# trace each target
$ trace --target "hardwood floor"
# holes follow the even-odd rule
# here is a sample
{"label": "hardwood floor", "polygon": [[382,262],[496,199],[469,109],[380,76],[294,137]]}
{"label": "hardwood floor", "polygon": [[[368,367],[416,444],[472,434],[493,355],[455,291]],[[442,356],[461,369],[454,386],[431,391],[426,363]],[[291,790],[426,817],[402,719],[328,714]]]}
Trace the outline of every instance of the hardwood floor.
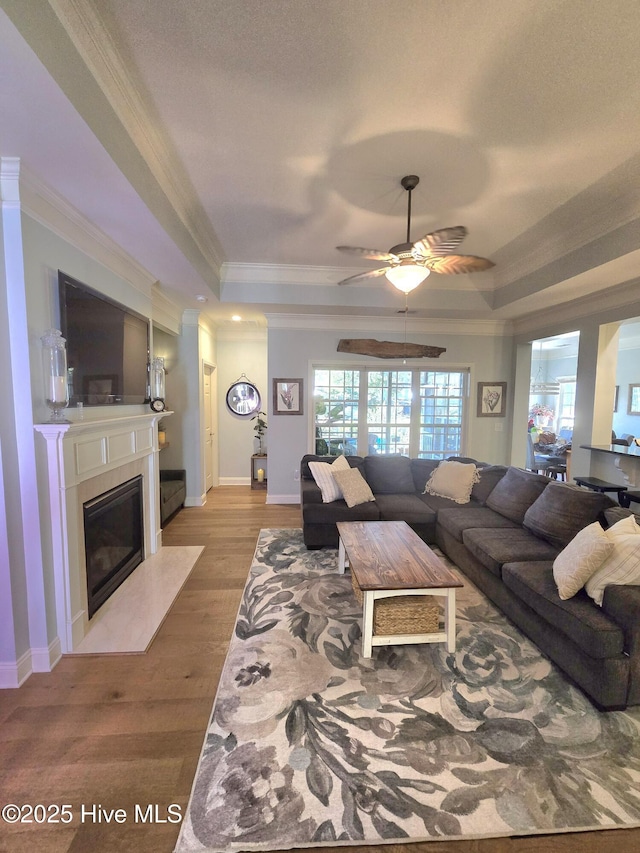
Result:
{"label": "hardwood floor", "polygon": [[[137,805],[139,815],[166,821],[170,804],[186,807],[225,654],[259,530],[266,527],[299,527],[299,506],[265,505],[265,493],[244,487],[223,487],[209,492],[207,507],[183,509],[164,530],[165,545],[205,544],[205,550],[146,654],[64,657],[51,674],[34,674],[20,689],[0,691],[0,804],[70,804],[74,817],[71,823],[0,824],[0,852],[9,853],[172,853],[179,824],[135,821]],[[604,832],[382,846],[387,853],[605,853],[636,853],[640,848],[640,829]],[[110,810],[123,809],[128,817],[124,823],[106,822]],[[351,851],[371,851],[372,847],[351,847]]]}

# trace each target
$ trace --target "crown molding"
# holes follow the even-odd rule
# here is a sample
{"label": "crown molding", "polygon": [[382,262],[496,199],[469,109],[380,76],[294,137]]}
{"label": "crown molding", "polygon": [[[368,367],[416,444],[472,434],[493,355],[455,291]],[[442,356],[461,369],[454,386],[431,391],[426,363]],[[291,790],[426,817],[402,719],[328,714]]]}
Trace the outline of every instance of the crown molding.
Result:
{"label": "crown molding", "polygon": [[612,232],[640,218],[640,155],[635,155],[594,183],[568,200],[514,240],[495,253],[494,289],[497,290],[534,272]]}
{"label": "crown molding", "polygon": [[[320,286],[337,285],[343,279],[361,272],[367,272],[370,268],[359,268],[336,266],[273,264],[241,263],[227,263],[221,267],[221,283],[226,286],[246,284],[312,286]],[[448,277],[446,287],[443,280],[442,287],[432,286],[442,277],[435,275],[429,279],[431,290],[443,289],[465,291],[493,291],[493,287],[469,275]],[[378,278],[352,284],[351,288],[381,288],[388,287],[389,283],[383,275]]]}
{"label": "crown molding", "polygon": [[218,274],[224,259],[222,249],[211,228],[209,220],[183,167],[159,128],[160,124],[124,61],[109,31],[100,15],[98,5],[88,0],[49,0],[50,6],[139,153],[168,200],[173,210],[208,264]]}
{"label": "crown molding", "polygon": [[158,326],[170,334],[179,335],[181,319],[183,308],[169,298],[161,290],[157,282],[152,289],[152,293],[151,318],[154,324]]}
{"label": "crown molding", "polygon": [[198,327],[201,313],[199,309],[183,309],[181,321],[183,326]]}
{"label": "crown molding", "polygon": [[[584,319],[597,318],[600,324],[634,318],[640,316],[640,278],[635,278],[621,284],[571,301],[520,317],[512,321],[513,334],[517,336],[530,335],[545,335],[578,329]],[[551,328],[555,332],[547,332]]]}
{"label": "crown molding", "polygon": [[20,177],[21,169],[20,158],[12,157],[0,157],[0,199],[3,209],[20,209]]}
{"label": "crown molding", "polygon": [[88,220],[74,207],[61,196],[38,179],[23,166],[20,170],[20,201],[23,212],[91,258],[125,280],[147,297],[151,297],[151,290],[157,280],[114,241]]}
{"label": "crown molding", "polygon": [[[396,333],[404,331],[404,318],[398,317],[353,316],[265,313],[269,330],[347,331],[352,332],[389,332]],[[413,318],[409,317],[406,324],[408,333],[419,333],[474,336],[502,336],[511,334],[512,321],[444,319]]]}

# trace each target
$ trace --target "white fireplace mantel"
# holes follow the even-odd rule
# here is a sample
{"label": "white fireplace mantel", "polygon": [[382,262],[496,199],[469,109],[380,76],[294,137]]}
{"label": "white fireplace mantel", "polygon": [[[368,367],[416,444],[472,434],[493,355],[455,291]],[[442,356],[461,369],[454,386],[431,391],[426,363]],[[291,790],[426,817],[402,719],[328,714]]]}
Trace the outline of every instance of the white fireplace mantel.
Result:
{"label": "white fireplace mantel", "polygon": [[43,538],[48,544],[45,562],[50,564],[54,579],[57,631],[63,653],[73,652],[88,631],[87,598],[83,511],[84,503],[141,474],[143,478],[144,556],[155,554],[161,546],[162,531],[160,526],[157,422],[171,412],[133,414],[111,417],[90,417],[70,423],[44,423],[33,426],[41,438],[37,443],[40,467],[47,477],[46,502],[42,501]]}

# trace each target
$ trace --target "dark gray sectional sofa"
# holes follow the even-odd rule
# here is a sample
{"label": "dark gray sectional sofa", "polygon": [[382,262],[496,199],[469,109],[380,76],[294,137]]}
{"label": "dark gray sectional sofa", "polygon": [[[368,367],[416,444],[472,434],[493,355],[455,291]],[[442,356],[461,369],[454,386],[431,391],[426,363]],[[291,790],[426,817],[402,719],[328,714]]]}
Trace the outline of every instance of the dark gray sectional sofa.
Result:
{"label": "dark gray sectional sofa", "polygon": [[305,544],[308,548],[337,547],[336,521],[405,520],[427,543],[435,544],[549,657],[568,674],[601,709],[610,710],[640,704],[640,586],[607,586],[601,608],[582,590],[571,599],[561,601],[553,575],[553,560],[578,531],[597,520],[606,526],[605,513],[618,506],[609,497],[513,467],[495,466],[477,462],[481,479],[474,485],[470,502],[464,504],[422,493],[436,461],[394,456],[347,457],[351,467],[358,467],[370,486],[376,501],[349,508],[343,500],[325,504],[309,469],[309,460],[331,461],[331,457],[304,456],[301,467],[301,501]]}

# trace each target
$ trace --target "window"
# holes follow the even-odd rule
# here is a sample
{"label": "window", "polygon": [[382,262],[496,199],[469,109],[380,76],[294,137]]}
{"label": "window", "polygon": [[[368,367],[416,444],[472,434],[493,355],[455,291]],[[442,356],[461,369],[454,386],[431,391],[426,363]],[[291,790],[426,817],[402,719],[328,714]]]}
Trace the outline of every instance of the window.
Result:
{"label": "window", "polygon": [[360,371],[330,370],[315,370],[314,375],[314,388],[316,453],[323,455],[353,455],[357,453],[358,432],[360,377]]}
{"label": "window", "polygon": [[461,452],[463,441],[463,419],[468,393],[468,371],[426,371],[418,369],[390,370],[359,370],[315,369],[314,377],[316,453],[335,455],[346,454],[396,453],[416,457],[441,459]]}
{"label": "window", "polygon": [[559,378],[559,398],[557,428],[558,432],[562,429],[573,429],[574,424],[575,412],[576,378],[566,379]]}

